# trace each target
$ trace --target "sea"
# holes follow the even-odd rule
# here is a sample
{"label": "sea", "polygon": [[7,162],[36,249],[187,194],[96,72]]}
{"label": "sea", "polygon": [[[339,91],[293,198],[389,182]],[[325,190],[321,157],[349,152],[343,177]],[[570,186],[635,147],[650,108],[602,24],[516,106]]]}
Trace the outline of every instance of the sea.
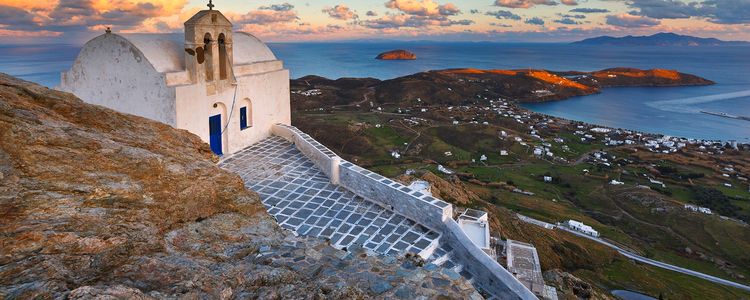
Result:
{"label": "sea", "polygon": [[[685,87],[661,87],[609,88],[598,94],[539,104],[525,104],[524,107],[537,112],[605,126],[680,137],[750,143],[750,122],[702,113],[706,111],[750,117],[750,46],[707,46],[685,47],[639,46],[618,47],[551,43],[425,42],[273,43],[269,45],[290,71],[293,79],[308,75],[316,75],[334,79],[344,77],[371,77],[381,79],[389,79],[428,70],[451,68],[518,69],[532,68],[559,71],[591,71],[614,67],[657,68],[672,69],[706,78],[717,83],[711,86]],[[59,84],[59,73],[71,67],[81,45],[0,45],[0,71],[51,87]],[[374,59],[380,52],[403,48],[415,53],[419,59],[412,61],[383,61]]]}

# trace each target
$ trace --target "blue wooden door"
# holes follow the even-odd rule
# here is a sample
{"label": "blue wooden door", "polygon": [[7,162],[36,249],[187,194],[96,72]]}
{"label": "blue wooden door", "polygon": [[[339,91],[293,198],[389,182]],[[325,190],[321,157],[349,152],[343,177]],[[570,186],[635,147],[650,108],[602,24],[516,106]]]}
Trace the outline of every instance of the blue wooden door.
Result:
{"label": "blue wooden door", "polygon": [[214,115],[209,118],[210,143],[211,150],[218,155],[223,155],[222,148],[222,139],[221,132],[222,128],[221,123],[221,115]]}

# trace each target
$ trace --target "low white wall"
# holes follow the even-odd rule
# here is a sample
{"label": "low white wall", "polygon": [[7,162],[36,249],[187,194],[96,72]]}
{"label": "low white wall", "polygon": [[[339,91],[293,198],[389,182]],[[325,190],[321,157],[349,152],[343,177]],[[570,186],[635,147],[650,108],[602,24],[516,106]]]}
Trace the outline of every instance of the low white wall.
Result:
{"label": "low white wall", "polygon": [[353,164],[347,161],[342,161],[340,165],[340,185],[362,197],[380,204],[425,226],[437,232],[442,232],[443,222],[452,218],[452,206],[446,202],[410,189],[404,185]]}
{"label": "low white wall", "polygon": [[500,299],[539,299],[494,259],[489,256],[477,246],[470,239],[453,219],[449,219],[445,224],[445,229],[443,236],[453,248],[453,253],[470,273],[474,276],[474,280],[483,288],[488,292]]}
{"label": "low white wall", "polygon": [[330,178],[331,183],[335,184],[339,184],[339,168],[340,158],[336,154],[307,134],[293,126],[282,124],[275,124],[271,130],[272,134],[279,136],[293,143],[297,149],[305,155],[309,159],[325,174]]}
{"label": "low white wall", "polygon": [[[331,182],[339,185],[370,201],[377,203],[441,234],[441,239],[452,247],[455,255],[468,271],[474,275],[474,280],[484,289],[501,299],[537,299],[537,297],[496,261],[488,255],[473,242],[453,219],[453,206],[444,201],[411,189],[397,182],[344,160],[308,135],[293,126],[278,124],[272,127],[272,133],[293,142],[298,149],[311,160],[327,175],[331,178]],[[418,255],[428,258],[438,245],[437,240]]]}

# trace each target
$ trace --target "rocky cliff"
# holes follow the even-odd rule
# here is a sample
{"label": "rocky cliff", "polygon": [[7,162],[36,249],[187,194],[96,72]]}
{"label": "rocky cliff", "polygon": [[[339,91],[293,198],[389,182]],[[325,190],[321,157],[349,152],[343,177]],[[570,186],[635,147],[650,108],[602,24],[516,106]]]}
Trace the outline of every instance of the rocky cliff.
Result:
{"label": "rocky cliff", "polygon": [[386,52],[379,54],[376,58],[376,59],[385,60],[413,60],[417,59],[417,56],[413,53],[406,50],[393,50],[391,51]]}
{"label": "rocky cliff", "polygon": [[267,213],[255,193],[247,190],[238,176],[218,168],[208,146],[196,136],[160,123],[84,103],[70,94],[55,91],[0,74],[0,298],[192,298],[217,299],[248,298],[329,298],[352,299],[375,297],[415,298],[420,296],[462,298],[480,297],[464,279],[432,266],[421,267],[422,262],[413,258],[394,259],[368,256],[363,250],[339,251],[327,245],[325,241],[295,237],[280,229]]}

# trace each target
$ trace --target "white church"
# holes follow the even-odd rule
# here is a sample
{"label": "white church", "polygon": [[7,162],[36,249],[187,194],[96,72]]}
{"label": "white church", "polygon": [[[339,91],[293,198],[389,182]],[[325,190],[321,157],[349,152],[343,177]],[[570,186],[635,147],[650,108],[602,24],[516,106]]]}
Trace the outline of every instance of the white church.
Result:
{"label": "white church", "polygon": [[275,123],[290,124],[290,103],[289,72],[262,41],[248,33],[232,31],[232,24],[225,16],[210,5],[208,10],[201,11],[184,23],[184,34],[114,34],[110,30],[85,44],[70,70],[61,74],[60,90],[72,93],[86,102],[159,121],[195,134],[211,145],[212,151],[219,155],[236,152],[271,135],[271,128]]}

